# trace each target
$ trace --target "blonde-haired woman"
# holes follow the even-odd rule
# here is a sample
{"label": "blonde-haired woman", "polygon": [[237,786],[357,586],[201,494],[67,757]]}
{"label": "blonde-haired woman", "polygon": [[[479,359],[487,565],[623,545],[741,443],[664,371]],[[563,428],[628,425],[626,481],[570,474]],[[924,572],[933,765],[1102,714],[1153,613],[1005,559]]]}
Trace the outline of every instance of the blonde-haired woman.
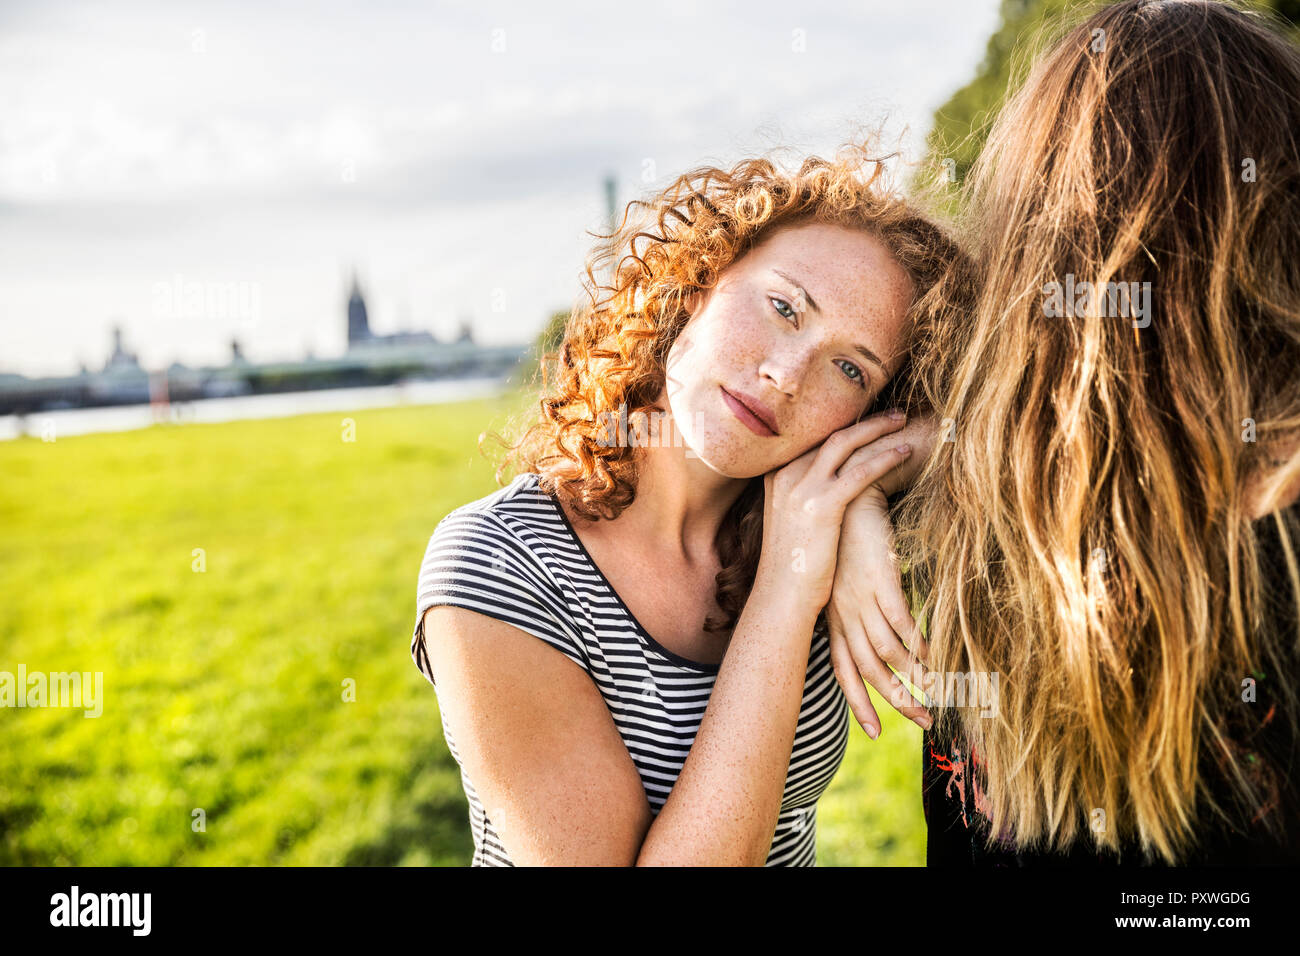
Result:
{"label": "blonde-haired woman", "polygon": [[[1056,42],[1003,110],[968,182],[969,234],[983,283],[973,317],[954,316],[929,350],[922,379],[941,420],[940,443],[897,517],[899,552],[921,599],[929,646],[916,642],[934,698],[936,725],[925,737],[923,760],[930,863],[1019,864],[1038,861],[1173,863],[1300,861],[1298,716],[1300,421],[1300,50],[1260,15],[1219,2],[1128,0],[1099,10]],[[852,575],[877,553],[881,510],[854,506],[846,521],[832,606],[835,644],[865,669],[872,656]]]}

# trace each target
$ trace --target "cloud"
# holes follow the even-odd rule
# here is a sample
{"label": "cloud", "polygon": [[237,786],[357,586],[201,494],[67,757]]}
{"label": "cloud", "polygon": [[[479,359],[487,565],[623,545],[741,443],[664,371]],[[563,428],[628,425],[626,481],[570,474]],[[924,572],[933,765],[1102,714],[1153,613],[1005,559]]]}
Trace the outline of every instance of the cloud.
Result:
{"label": "cloud", "polygon": [[[810,151],[830,152],[848,132],[888,111],[918,145],[932,109],[972,72],[996,19],[997,0],[954,5],[938,0],[893,4],[672,3],[643,7],[509,3],[211,3],[185,5],[6,4],[0,20],[0,274],[24,306],[0,311],[6,367],[66,369],[69,338],[87,339],[86,353],[103,354],[110,315],[159,339],[140,346],[144,356],[185,350],[224,354],[229,330],[214,326],[158,329],[141,318],[133,291],[178,271],[265,278],[277,333],[265,347],[293,350],[333,316],[339,270],[360,259],[371,274],[379,325],[405,295],[413,325],[437,325],[458,312],[478,311],[490,288],[531,289],[507,324],[521,336],[555,304],[572,301],[585,236],[603,218],[601,181],[612,172],[622,202],[696,164],[724,164],[782,141]],[[527,262],[492,258],[508,235],[527,236],[537,249]]]}

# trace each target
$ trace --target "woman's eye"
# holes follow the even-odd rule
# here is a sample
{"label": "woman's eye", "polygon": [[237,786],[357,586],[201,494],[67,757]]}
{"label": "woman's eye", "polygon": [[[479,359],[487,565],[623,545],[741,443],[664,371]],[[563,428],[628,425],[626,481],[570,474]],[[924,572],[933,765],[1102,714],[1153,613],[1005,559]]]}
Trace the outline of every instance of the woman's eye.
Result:
{"label": "woman's eye", "polygon": [[[847,360],[837,360],[843,363],[840,367],[845,370],[848,379],[860,388],[865,389],[866,376],[860,368]],[[797,319],[798,314],[789,303],[778,297],[773,296],[768,299],[774,306],[778,314],[788,320]],[[793,323],[797,326],[797,321]]]}
{"label": "woman's eye", "polygon": [[865,387],[865,377],[861,369],[852,363],[842,360],[841,368],[846,369],[846,372],[852,372],[848,376],[854,383],[863,388]]}
{"label": "woman's eye", "polygon": [[775,297],[771,297],[770,300],[774,305],[778,314],[787,319],[791,319],[795,317],[796,313],[790,305],[782,299]]}

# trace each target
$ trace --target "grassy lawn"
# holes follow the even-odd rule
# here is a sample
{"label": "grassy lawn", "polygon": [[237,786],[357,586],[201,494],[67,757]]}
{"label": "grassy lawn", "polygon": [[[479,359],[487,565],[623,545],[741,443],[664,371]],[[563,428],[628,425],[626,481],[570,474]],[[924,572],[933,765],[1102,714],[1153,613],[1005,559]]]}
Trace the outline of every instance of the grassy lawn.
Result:
{"label": "grassy lawn", "polygon": [[[52,707],[0,709],[0,864],[83,865],[467,865],[473,849],[458,771],[443,742],[435,695],[408,657],[416,574],[432,527],[449,509],[493,490],[492,466],[475,448],[479,431],[502,428],[521,399],[512,398],[206,425],[158,426],[136,432],[0,442],[0,672],[103,672],[103,716]],[[884,733],[874,744],[855,726],[845,763],[820,807],[818,861],[823,865],[922,864],[925,838],[919,799],[919,729],[883,709]],[[345,441],[344,418],[355,423],[355,441]]]}

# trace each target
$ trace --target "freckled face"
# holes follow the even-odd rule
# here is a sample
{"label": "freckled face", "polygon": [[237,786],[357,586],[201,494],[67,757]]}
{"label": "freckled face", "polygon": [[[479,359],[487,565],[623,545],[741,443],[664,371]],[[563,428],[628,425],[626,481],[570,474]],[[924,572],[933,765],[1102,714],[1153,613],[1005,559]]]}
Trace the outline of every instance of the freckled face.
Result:
{"label": "freckled face", "polygon": [[[723,272],[715,286],[692,305],[691,317],[669,351],[665,391],[669,409],[685,444],[709,467],[729,477],[755,477],[789,462],[840,429],[858,420],[903,361],[907,344],[905,315],[913,294],[911,280],[883,243],[869,234],[833,224],[806,223],[779,229]],[[765,405],[777,429],[775,435],[736,412],[735,401]]]}

